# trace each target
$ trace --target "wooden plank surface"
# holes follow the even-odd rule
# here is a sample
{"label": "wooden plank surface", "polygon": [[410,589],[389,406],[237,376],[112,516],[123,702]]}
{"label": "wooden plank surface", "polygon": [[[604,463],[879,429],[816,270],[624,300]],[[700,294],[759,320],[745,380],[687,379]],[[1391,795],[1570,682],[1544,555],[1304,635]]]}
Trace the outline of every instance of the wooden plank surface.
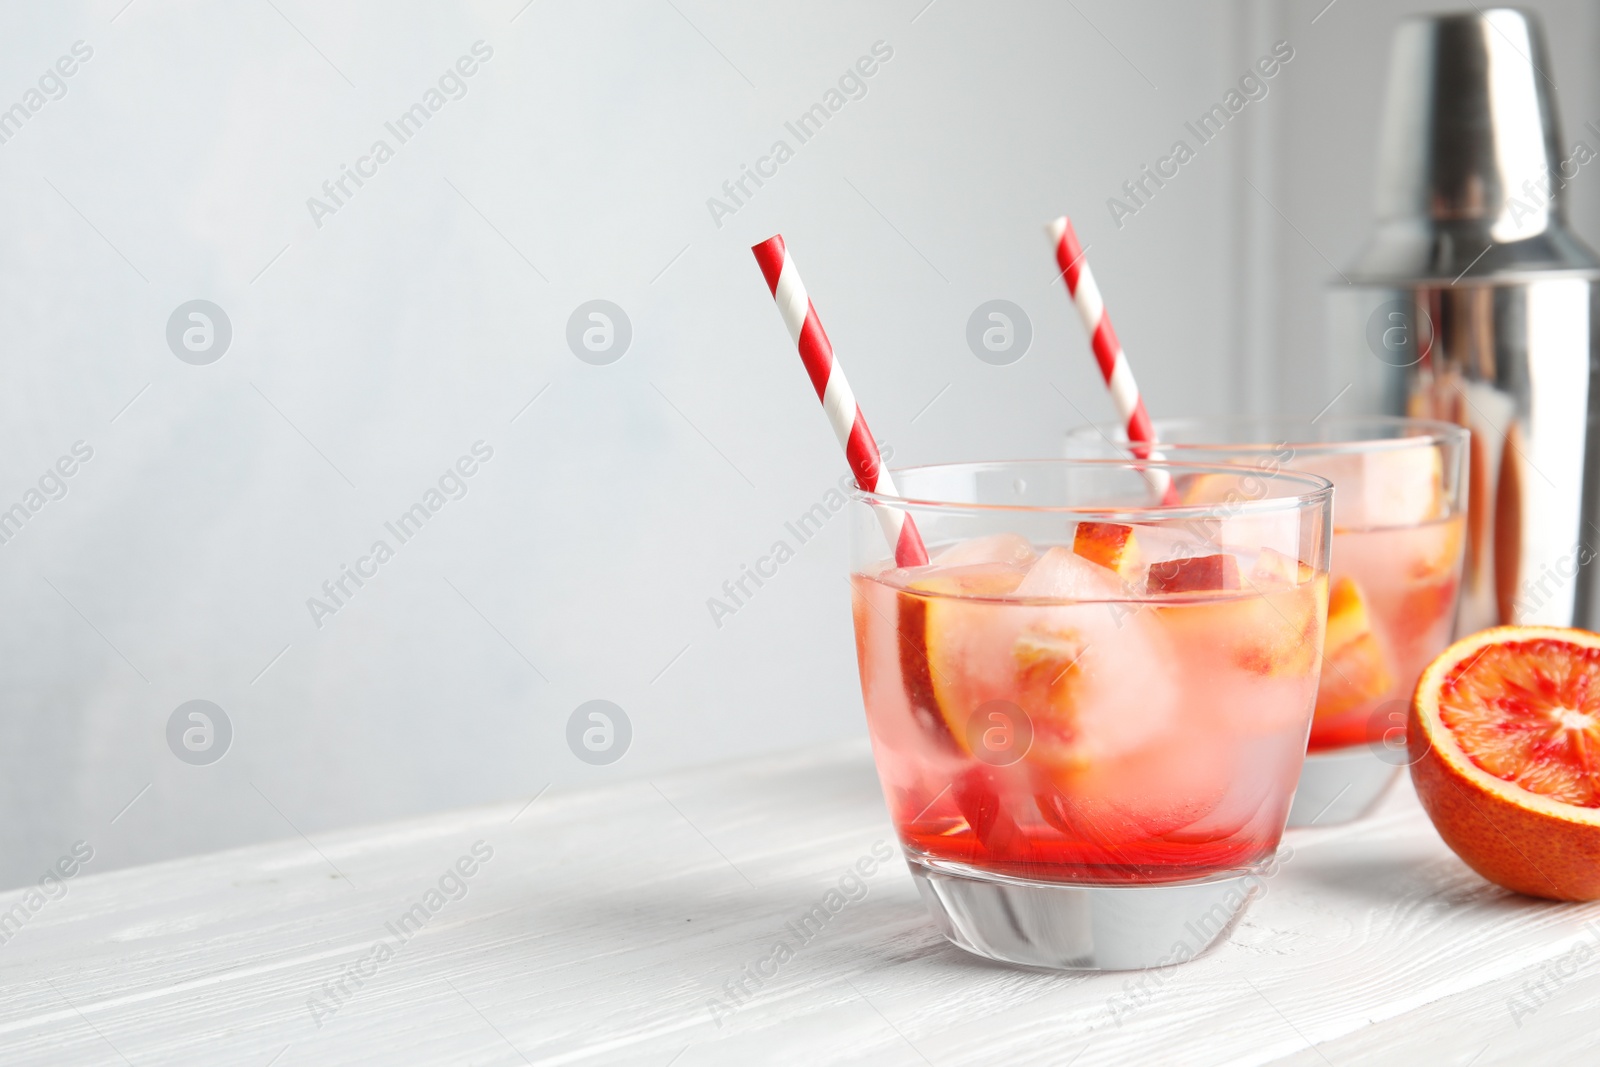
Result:
{"label": "wooden plank surface", "polygon": [[[11,1064],[677,1064],[898,1064],[1335,1063],[1509,1063],[1592,1053],[1600,984],[1600,905],[1556,905],[1517,897],[1486,885],[1444,848],[1403,782],[1373,818],[1351,826],[1291,832],[1283,865],[1222,946],[1191,964],[1142,975],[1061,975],[995,966],[948,946],[933,930],[900,859],[874,864],[893,837],[864,743],[852,743],[595,790],[565,794],[72,879],[1,945],[0,1063]],[[818,934],[802,940],[790,924],[836,889],[845,901]],[[747,964],[770,974],[731,995]],[[840,881],[865,856],[871,877]],[[23,901],[16,891],[0,897],[0,914]],[[793,950],[771,973],[777,942]]]}

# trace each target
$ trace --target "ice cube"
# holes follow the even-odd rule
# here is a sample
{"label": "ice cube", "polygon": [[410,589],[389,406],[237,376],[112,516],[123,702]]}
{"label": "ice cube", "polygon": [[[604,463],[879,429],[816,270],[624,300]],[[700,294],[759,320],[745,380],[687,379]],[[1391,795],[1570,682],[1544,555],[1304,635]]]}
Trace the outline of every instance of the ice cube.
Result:
{"label": "ice cube", "polygon": [[1121,581],[1114,572],[1082,557],[1063,545],[1051,548],[1034,564],[1014,591],[1015,596],[1070,600],[1104,600],[1128,597]]}
{"label": "ice cube", "polygon": [[1124,600],[1118,602],[1065,604],[1031,609],[1013,647],[1017,701],[1033,721],[1035,758],[1040,764],[1073,774],[1156,741],[1179,718],[1180,688],[1167,636],[1159,624],[1158,609]]}
{"label": "ice cube", "polygon": [[1293,469],[1326,477],[1335,484],[1334,509],[1338,527],[1359,529],[1413,525],[1438,516],[1442,511],[1443,473],[1439,450],[1428,442],[1406,447],[1395,442],[1394,447],[1376,448],[1368,452],[1308,457],[1291,461]]}
{"label": "ice cube", "polygon": [[1443,489],[1443,471],[1439,449],[1431,445],[1379,450],[1366,454],[1363,487],[1365,525],[1369,527],[1390,527],[1414,525],[1439,516],[1442,511]]}
{"label": "ice cube", "polygon": [[1032,545],[1026,538],[1014,533],[1001,533],[969,539],[947,547],[938,553],[934,561],[937,565],[948,567],[989,563],[1001,563],[1024,567],[1033,563],[1039,557]]}
{"label": "ice cube", "polygon": [[1318,475],[1333,483],[1333,521],[1347,530],[1370,530],[1376,526],[1410,526],[1438,516],[1443,506],[1443,469],[1437,447],[1421,439],[1415,446],[1390,441],[1389,446],[1359,453],[1341,453],[1330,456],[1314,456],[1290,461],[1291,468]]}
{"label": "ice cube", "polygon": [[1145,564],[1203,554],[1209,551],[1216,551],[1213,541],[1216,529],[1198,521],[1155,524],[1136,524],[1133,528]]}

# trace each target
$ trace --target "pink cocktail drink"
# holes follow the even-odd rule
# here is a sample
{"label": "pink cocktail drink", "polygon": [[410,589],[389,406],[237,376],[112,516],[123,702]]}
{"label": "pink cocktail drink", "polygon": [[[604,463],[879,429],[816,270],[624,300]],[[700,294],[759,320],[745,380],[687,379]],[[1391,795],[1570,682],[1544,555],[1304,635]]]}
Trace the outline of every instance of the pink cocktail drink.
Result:
{"label": "pink cocktail drink", "polygon": [[1023,584],[1050,571],[1092,583],[1094,563],[1059,558],[1069,549],[1054,546],[1039,556],[1019,542],[1022,562],[932,566],[921,573],[890,570],[853,576],[858,648],[867,713],[880,771],[903,842],[912,853],[1030,879],[1098,883],[1189,879],[1252,866],[1277,847],[1299,768],[1316,687],[1318,634],[1326,578],[1311,578],[1269,592],[1181,593],[1101,601],[1027,595]]}
{"label": "pink cocktail drink", "polygon": [[[1040,882],[1110,886],[1183,882],[1252,870],[1276,851],[1303,758],[1316,693],[1326,604],[1325,527],[1300,499],[1250,500],[1235,473],[1198,473],[1174,467],[1175,483],[1207,506],[1105,514],[980,514],[977,526],[1011,523],[1014,529],[934,546],[930,565],[905,569],[883,559],[864,561],[852,577],[854,618],[864,699],[879,772],[907,857],[916,865]],[[939,533],[938,516],[916,514],[925,537]],[[1130,480],[1120,490],[1143,484],[1132,465],[1116,464]],[[1322,491],[1312,478],[1291,486],[1310,497]],[[1030,471],[1016,485],[1043,481]],[[1252,476],[1259,497],[1267,482]]]}

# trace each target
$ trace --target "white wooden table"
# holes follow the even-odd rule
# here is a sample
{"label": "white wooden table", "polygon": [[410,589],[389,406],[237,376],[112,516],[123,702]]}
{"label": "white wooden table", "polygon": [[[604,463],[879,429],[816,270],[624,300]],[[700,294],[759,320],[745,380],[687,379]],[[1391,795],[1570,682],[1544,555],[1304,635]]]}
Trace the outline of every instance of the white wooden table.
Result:
{"label": "white wooden table", "polygon": [[[665,777],[468,811],[72,879],[65,896],[44,905],[0,947],[0,1064],[595,1064],[816,1064],[1429,1063],[1594,1062],[1600,989],[1600,905],[1556,905],[1516,897],[1484,884],[1442,846],[1404,783],[1375,817],[1354,826],[1290,832],[1291,855],[1225,942],[1203,959],[1159,973],[1066,975],[1009,969],[963,954],[935,934],[898,856],[840,894],[823,929],[803,942],[788,925],[836,890],[845,871],[893,839],[864,742]],[[749,966],[769,973],[736,999],[725,987]],[[0,913],[22,899],[5,893]]]}

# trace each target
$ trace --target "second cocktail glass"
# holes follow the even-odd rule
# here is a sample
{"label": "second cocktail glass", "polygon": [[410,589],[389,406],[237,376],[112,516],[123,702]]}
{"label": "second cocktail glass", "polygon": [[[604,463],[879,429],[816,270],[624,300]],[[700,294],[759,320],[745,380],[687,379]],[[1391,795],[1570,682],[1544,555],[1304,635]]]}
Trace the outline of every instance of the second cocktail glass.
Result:
{"label": "second cocktail glass", "polygon": [[[1420,672],[1449,643],[1454,623],[1465,531],[1467,431],[1448,423],[1400,417],[1375,417],[1173,419],[1154,423],[1160,449],[1171,460],[1290,468],[1320,475],[1335,483],[1334,524],[1326,650],[1307,759],[1289,825],[1331,825],[1361,816],[1378,799],[1408,760],[1404,730],[1406,708]],[[1103,455],[1126,440],[1116,429],[1085,427],[1068,434],[1068,454]]]}

